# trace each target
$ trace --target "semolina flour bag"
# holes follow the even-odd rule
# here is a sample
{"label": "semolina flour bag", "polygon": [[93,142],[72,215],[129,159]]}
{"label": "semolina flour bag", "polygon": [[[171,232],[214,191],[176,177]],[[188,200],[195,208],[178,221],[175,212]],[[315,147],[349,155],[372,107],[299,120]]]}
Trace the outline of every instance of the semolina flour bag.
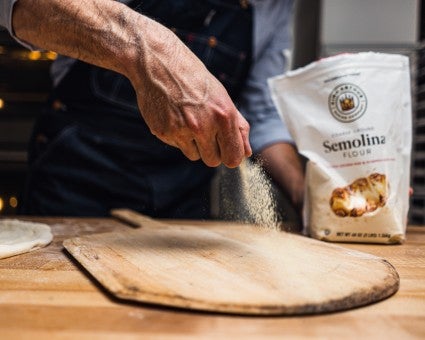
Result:
{"label": "semolina flour bag", "polygon": [[308,159],[306,170],[306,190],[304,206],[304,220],[305,232],[315,238],[328,241],[351,242],[401,243],[405,238],[409,198],[411,140],[412,136],[410,75],[408,58],[401,55],[368,52],[355,54],[347,54],[326,58],[269,80],[274,101],[293,137],[300,153]]}

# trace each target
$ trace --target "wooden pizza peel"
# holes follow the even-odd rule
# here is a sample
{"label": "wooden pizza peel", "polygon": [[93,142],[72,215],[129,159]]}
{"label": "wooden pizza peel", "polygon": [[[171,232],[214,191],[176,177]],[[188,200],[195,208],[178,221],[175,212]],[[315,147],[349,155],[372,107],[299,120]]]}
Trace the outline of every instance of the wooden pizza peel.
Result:
{"label": "wooden pizza peel", "polygon": [[112,232],[73,238],[64,241],[64,247],[112,294],[122,299],[189,309],[227,313],[261,315],[286,315],[320,313],[344,310],[368,304],[387,298],[397,291],[399,286],[399,277],[393,266],[384,259],[378,257],[298,235],[270,230],[256,226],[217,222],[203,226],[166,224],[127,210],[114,210],[113,215],[141,227],[122,232]]}

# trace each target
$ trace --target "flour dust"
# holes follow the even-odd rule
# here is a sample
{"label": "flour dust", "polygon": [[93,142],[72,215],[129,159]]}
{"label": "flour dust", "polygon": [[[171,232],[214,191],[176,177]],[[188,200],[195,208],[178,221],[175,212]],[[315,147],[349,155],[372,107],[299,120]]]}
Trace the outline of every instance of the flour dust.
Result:
{"label": "flour dust", "polygon": [[222,216],[226,219],[236,220],[242,222],[251,223],[263,228],[276,231],[281,229],[279,216],[276,201],[273,196],[272,185],[270,180],[259,163],[250,162],[245,160],[238,168],[230,170],[232,171],[221,185],[221,204]]}

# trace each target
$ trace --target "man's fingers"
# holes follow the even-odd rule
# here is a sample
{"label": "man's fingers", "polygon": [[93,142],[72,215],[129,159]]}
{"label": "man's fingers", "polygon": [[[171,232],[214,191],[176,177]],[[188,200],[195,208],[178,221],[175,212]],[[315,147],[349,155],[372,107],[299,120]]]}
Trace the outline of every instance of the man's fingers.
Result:
{"label": "man's fingers", "polygon": [[241,163],[245,156],[242,138],[238,132],[231,135],[229,134],[226,135],[218,134],[217,139],[221,153],[221,159],[224,165],[230,168],[236,167]]}
{"label": "man's fingers", "polygon": [[180,140],[175,143],[177,146],[183,153],[187,158],[193,161],[199,160],[201,157],[200,153],[196,144],[194,140],[193,139],[186,141]]}
{"label": "man's fingers", "polygon": [[240,114],[241,121],[239,125],[239,132],[240,132],[243,143],[244,150],[245,154],[245,157],[250,157],[252,154],[252,149],[249,140],[249,135],[250,127],[247,121]]}
{"label": "man's fingers", "polygon": [[237,167],[241,163],[244,158],[251,156],[252,152],[249,140],[249,125],[243,117],[238,112],[239,116],[238,119],[233,124],[229,124],[227,128],[223,128],[218,132],[217,138],[221,154],[221,157],[223,164],[230,168]]}
{"label": "man's fingers", "polygon": [[201,159],[207,166],[216,167],[222,163],[229,168],[238,167],[244,158],[251,156],[252,151],[249,141],[249,124],[236,109],[231,107],[227,112],[216,113],[201,122],[198,116],[186,113],[186,120],[169,125],[173,128],[167,128],[168,133],[160,133],[153,129],[150,131],[164,142],[180,149],[187,158],[193,161]]}
{"label": "man's fingers", "polygon": [[215,167],[221,164],[222,160],[221,159],[221,155],[219,146],[215,136],[214,135],[207,138],[198,138],[196,141],[197,146],[202,160],[206,165],[211,167]]}

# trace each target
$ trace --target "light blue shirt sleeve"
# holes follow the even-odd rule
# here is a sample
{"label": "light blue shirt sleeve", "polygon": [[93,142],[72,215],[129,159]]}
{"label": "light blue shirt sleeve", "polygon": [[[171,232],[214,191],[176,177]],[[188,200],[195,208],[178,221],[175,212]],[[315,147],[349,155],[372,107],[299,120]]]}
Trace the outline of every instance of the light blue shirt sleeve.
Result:
{"label": "light blue shirt sleeve", "polygon": [[258,153],[268,146],[280,142],[286,142],[293,143],[293,139],[275,107],[267,81],[268,78],[284,73],[287,69],[289,60],[285,57],[284,50],[292,50],[293,0],[270,0],[268,1],[252,1],[254,5],[254,30],[253,61],[251,70],[239,102],[239,109],[250,124],[250,141],[254,153]]}

